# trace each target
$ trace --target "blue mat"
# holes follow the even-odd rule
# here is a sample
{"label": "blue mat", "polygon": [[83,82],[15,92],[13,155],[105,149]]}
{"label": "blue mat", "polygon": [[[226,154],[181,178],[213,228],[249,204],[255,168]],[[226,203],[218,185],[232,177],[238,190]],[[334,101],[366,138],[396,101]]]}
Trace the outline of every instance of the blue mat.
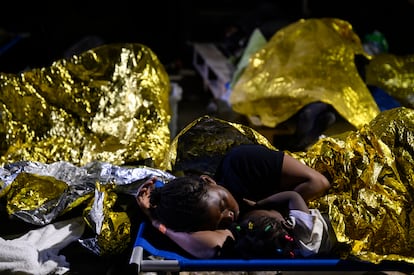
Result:
{"label": "blue mat", "polygon": [[166,271],[170,272],[189,271],[387,271],[414,272],[414,266],[406,263],[396,262],[383,262],[379,264],[368,263],[357,260],[327,259],[322,258],[302,259],[251,259],[247,260],[243,259],[193,259],[169,250],[159,249],[152,245],[145,237],[146,224],[144,221],[140,226],[130,260],[130,264],[137,264],[137,272],[153,272]]}

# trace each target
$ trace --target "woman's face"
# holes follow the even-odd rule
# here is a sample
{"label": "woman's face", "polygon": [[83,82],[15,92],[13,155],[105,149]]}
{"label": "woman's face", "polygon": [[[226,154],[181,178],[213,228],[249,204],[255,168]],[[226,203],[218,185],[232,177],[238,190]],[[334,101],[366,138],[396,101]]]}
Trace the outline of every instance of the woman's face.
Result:
{"label": "woman's face", "polygon": [[207,230],[211,230],[228,228],[239,216],[239,206],[237,202],[231,193],[225,188],[216,184],[211,178],[207,181],[208,189],[205,201],[207,205],[207,217],[205,226]]}

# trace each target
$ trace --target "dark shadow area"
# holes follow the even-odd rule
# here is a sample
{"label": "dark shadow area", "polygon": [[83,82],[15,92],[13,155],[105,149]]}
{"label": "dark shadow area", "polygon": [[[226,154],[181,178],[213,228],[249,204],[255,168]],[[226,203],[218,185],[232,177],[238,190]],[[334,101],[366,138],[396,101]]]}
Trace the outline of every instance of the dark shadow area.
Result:
{"label": "dark shadow area", "polygon": [[171,1],[134,1],[122,0],[108,3],[96,0],[79,2],[39,1],[7,1],[0,15],[0,72],[14,72],[35,67],[46,66],[55,60],[65,56],[66,51],[86,37],[99,37],[102,43],[123,43],[128,42],[141,43],[150,47],[167,67],[178,62],[182,65],[191,64],[191,48],[188,43],[192,41],[209,42],[225,42],[236,26],[239,30],[238,36],[248,36],[254,28],[260,27],[267,36],[273,35],[274,31],[290,22],[303,18],[316,17],[337,17],[349,21],[361,37],[377,29],[384,33],[390,45],[390,51],[396,54],[404,54],[413,53],[414,42],[407,38],[411,33],[414,17],[414,7],[411,0],[385,1],[358,1],[354,0],[346,1],[295,0],[289,1],[280,0],[242,1],[219,0],[203,1],[177,0]]}

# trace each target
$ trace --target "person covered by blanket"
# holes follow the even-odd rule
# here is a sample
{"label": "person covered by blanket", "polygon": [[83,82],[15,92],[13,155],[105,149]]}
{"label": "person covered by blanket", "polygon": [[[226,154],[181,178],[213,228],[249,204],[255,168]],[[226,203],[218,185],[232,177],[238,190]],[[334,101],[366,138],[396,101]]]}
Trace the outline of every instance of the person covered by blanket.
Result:
{"label": "person covered by blanket", "polygon": [[253,209],[246,201],[259,201],[279,192],[291,190],[300,194],[305,201],[321,196],[330,186],[329,181],[322,174],[292,157],[282,151],[273,150],[258,144],[247,144],[234,147],[224,156],[214,176],[202,175],[189,175],[175,178],[159,188],[154,188],[156,178],[152,178],[142,185],[137,194],[137,203],[151,221],[153,225],[175,242],[182,248],[197,258],[211,258],[219,256],[228,240],[233,240],[234,236],[230,229],[233,224],[238,218]]}

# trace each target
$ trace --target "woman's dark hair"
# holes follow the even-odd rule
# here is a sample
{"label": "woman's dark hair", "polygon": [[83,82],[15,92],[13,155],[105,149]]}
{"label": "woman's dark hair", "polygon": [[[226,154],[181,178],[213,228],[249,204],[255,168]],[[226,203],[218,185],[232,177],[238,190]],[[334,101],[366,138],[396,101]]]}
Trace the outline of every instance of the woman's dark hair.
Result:
{"label": "woman's dark hair", "polygon": [[176,231],[191,232],[206,229],[202,227],[206,222],[207,207],[205,203],[205,199],[207,196],[207,184],[197,176],[186,176],[175,178],[160,188],[156,188],[151,192],[150,201],[151,206],[150,213],[153,217],[169,228]]}
{"label": "woman's dark hair", "polygon": [[256,258],[294,258],[296,245],[291,232],[276,219],[265,215],[260,215],[256,216],[251,216],[242,220],[232,228],[235,238],[234,252],[236,257],[247,259]]}

